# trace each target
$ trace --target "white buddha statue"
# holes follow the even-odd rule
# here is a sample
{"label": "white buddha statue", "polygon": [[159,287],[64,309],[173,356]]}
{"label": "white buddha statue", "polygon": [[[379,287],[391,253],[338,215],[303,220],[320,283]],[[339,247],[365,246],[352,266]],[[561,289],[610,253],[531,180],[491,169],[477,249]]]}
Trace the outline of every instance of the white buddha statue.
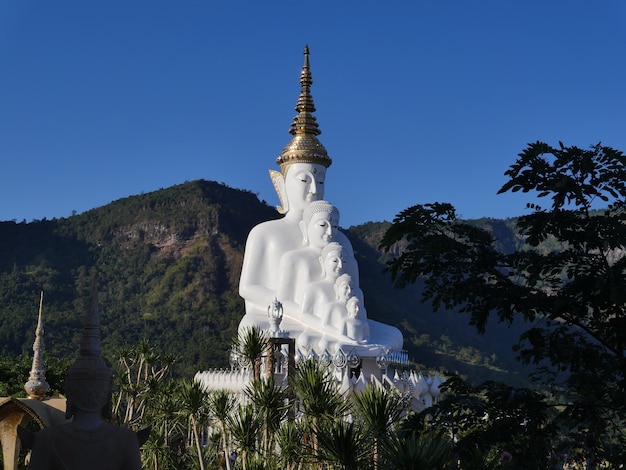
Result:
{"label": "white buddha statue", "polygon": [[336,234],[339,215],[335,207],[326,201],[314,201],[307,206],[303,212],[303,218],[300,224],[304,247],[286,252],[281,258],[279,265],[279,279],[277,291],[277,297],[282,303],[288,316],[297,317],[301,311],[301,306],[305,290],[311,283],[319,280],[322,275],[321,267],[319,261],[322,251],[333,239]]}
{"label": "white buddha statue", "polygon": [[277,295],[279,276],[279,263],[284,253],[302,247],[302,235],[300,225],[304,209],[309,203],[322,197],[326,169],[324,165],[317,163],[293,163],[285,167],[283,181],[285,195],[281,195],[285,216],[280,219],[268,221],[255,226],[249,234],[246,244],[239,289],[239,293],[245,300],[247,315],[264,314],[269,304]]}
{"label": "white buddha statue", "polygon": [[343,320],[343,324],[341,329],[341,333],[351,339],[361,343],[366,342],[369,338],[369,323],[365,315],[361,313],[361,301],[357,296],[352,296],[347,300],[346,305],[347,317]]}
{"label": "white buddha statue", "polygon": [[343,247],[337,242],[331,242],[323,248],[319,259],[322,275],[321,279],[310,284],[305,289],[301,305],[301,317],[316,317],[321,319],[323,306],[333,301],[335,296],[334,287],[335,280],[344,272],[343,267],[345,260]]}
{"label": "white buddha statue", "polygon": [[341,334],[344,319],[347,317],[347,301],[352,297],[353,289],[351,277],[349,274],[345,273],[336,278],[334,286],[335,297],[333,301],[325,304],[323,307],[323,312],[320,324],[323,330],[337,334]]}
{"label": "white buddha statue", "polygon": [[[308,59],[308,48],[305,48],[305,58],[300,81],[302,88],[296,108],[298,114],[294,119],[290,131],[293,137],[276,161],[282,171],[270,170],[270,175],[281,204],[277,209],[285,217],[259,224],[250,231],[246,244],[239,289],[239,293],[245,299],[246,315],[239,327],[244,327],[261,323],[266,315],[267,308],[276,296],[279,279],[279,264],[283,254],[303,246],[303,238],[300,225],[304,209],[313,201],[323,199],[326,171],[332,162],[325,149],[316,136],[321,133],[312,113],[315,109],[309,89],[312,82]],[[336,238],[352,254],[352,246],[343,233],[337,231]],[[358,271],[352,274],[358,279]]]}
{"label": "white buddha statue", "polygon": [[[290,130],[293,138],[276,160],[281,172],[271,170],[270,174],[281,204],[278,209],[285,217],[259,224],[250,231],[246,244],[239,289],[240,295],[244,298],[246,313],[239,325],[240,331],[252,325],[269,330],[268,307],[275,301],[282,303],[284,315],[280,328],[297,338],[297,347],[336,350],[344,345],[362,345],[362,352],[373,351],[377,348],[398,349],[402,347],[402,335],[397,328],[367,319],[362,292],[359,287],[359,273],[352,246],[346,236],[338,229],[339,213],[335,207],[323,200],[327,169],[332,162],[317,137],[321,133],[312,113],[315,109],[309,88],[312,83],[308,59],[308,48],[305,48],[305,58],[300,81],[302,88],[296,108],[297,113]],[[338,278],[345,274],[349,280],[347,287],[338,294],[335,289]],[[348,299],[355,298],[348,306]],[[372,345],[367,344],[368,337]]]}
{"label": "white buddha statue", "polygon": [[[323,320],[326,310],[326,305],[337,300],[336,281],[342,274],[347,274],[345,267],[351,273],[357,270],[356,260],[352,257],[346,256],[343,246],[337,242],[332,242],[323,248],[319,261],[321,269],[321,279],[311,283],[305,288],[301,304],[301,317],[305,319],[313,316]],[[350,282],[352,293],[362,299],[363,295],[362,291],[354,283],[352,274],[349,274]]]}

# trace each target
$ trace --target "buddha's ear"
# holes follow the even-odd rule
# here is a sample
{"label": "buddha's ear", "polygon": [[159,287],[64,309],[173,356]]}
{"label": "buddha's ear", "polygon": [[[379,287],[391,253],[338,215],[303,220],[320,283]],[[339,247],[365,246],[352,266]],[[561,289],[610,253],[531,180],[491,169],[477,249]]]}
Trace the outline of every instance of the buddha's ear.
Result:
{"label": "buddha's ear", "polygon": [[277,211],[281,214],[285,214],[289,209],[289,205],[285,185],[285,181],[282,173],[276,170],[269,170],[270,177],[281,204],[280,206],[276,206]]}

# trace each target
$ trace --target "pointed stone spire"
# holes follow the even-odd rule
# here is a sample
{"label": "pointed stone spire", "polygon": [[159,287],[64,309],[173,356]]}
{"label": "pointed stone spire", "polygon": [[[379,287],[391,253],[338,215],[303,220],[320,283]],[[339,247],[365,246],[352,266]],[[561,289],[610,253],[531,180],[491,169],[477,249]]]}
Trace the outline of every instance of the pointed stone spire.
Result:
{"label": "pointed stone spire", "polygon": [[301,91],[295,109],[298,113],[294,118],[289,133],[294,136],[290,142],[284,149],[276,161],[283,171],[285,166],[291,163],[317,163],[327,167],[331,165],[332,161],[323,145],[319,141],[316,136],[322,133],[312,112],[316,111],[310,89],[313,82],[309,62],[309,49],[307,44],[304,50],[304,62],[300,76]]}
{"label": "pointed stone spire", "polygon": [[45,367],[43,358],[43,354],[45,350],[44,337],[43,339],[44,331],[42,317],[43,295],[43,290],[40,295],[40,300],[37,326],[36,331],[36,335],[33,347],[34,356],[28,382],[23,386],[30,399],[44,400],[47,392],[49,391],[50,387],[45,378]]}
{"label": "pointed stone spire", "polygon": [[93,279],[91,291],[91,304],[84,317],[83,331],[80,344],[79,356],[69,368],[66,374],[65,388],[68,401],[67,418],[71,417],[77,409],[83,411],[101,411],[105,417],[110,417],[110,405],[112,381],[112,371],[101,354],[100,326],[98,305],[97,286],[97,278]]}
{"label": "pointed stone spire", "polygon": [[83,325],[83,331],[81,339],[79,353],[81,357],[101,357],[101,351],[100,317],[99,314],[97,288],[97,278],[93,279],[91,291],[91,304],[85,315]]}

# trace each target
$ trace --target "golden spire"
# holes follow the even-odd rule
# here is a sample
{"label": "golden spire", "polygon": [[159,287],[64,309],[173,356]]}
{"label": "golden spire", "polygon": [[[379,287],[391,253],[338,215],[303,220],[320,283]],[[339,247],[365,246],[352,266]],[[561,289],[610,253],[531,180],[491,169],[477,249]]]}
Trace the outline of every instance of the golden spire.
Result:
{"label": "golden spire", "polygon": [[294,118],[289,133],[294,136],[290,142],[283,150],[276,162],[284,170],[291,163],[316,163],[328,167],[332,162],[326,150],[316,137],[321,133],[315,117],[312,113],[316,111],[310,89],[313,82],[309,62],[309,49],[307,44],[304,49],[304,62],[300,77],[301,91],[295,109],[298,113]]}
{"label": "golden spire", "polygon": [[41,291],[40,298],[38,321],[36,331],[36,337],[33,346],[34,356],[28,382],[23,386],[30,399],[43,400],[50,387],[45,378],[45,368],[43,358],[43,353],[45,349],[43,336],[44,332],[42,317],[43,291]]}

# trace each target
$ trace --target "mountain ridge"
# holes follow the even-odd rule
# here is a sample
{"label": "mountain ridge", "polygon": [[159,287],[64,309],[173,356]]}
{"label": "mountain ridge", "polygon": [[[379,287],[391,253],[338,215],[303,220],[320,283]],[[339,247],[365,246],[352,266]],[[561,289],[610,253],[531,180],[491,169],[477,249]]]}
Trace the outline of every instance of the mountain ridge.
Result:
{"label": "mountain ridge", "polygon": [[[91,278],[98,273],[103,345],[108,357],[114,357],[117,349],[148,339],[163,351],[180,356],[177,372],[186,376],[201,368],[227,367],[230,343],[244,310],[243,301],[238,294],[238,283],[246,237],[252,227],[263,221],[279,217],[278,213],[252,193],[207,180],[195,180],[148,193],[126,197],[70,217],[24,223],[0,222],[0,238],[5,241],[0,248],[0,345],[2,353],[15,354],[29,351],[32,346],[39,290],[45,291],[44,316],[48,354],[73,357],[77,348],[82,316],[87,305]],[[376,247],[389,222],[368,222],[344,231],[353,244],[360,271],[361,284],[369,317],[399,327],[405,336],[405,346],[412,358],[424,368],[452,370],[477,378],[516,377],[519,371],[509,350],[516,332],[497,324],[493,334],[480,337],[453,312],[432,314],[428,305],[421,303],[419,284],[403,290],[394,289],[388,275],[383,272],[385,256]],[[505,222],[494,223],[507,249],[511,249]]]}

